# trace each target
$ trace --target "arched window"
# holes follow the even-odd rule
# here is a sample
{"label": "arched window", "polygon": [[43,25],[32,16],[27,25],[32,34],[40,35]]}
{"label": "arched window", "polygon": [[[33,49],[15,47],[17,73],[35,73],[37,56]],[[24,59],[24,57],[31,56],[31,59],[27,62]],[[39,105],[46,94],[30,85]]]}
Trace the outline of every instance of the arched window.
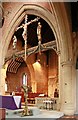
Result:
{"label": "arched window", "polygon": [[25,73],[23,73],[23,77],[22,82],[23,85],[27,85],[27,74]]}

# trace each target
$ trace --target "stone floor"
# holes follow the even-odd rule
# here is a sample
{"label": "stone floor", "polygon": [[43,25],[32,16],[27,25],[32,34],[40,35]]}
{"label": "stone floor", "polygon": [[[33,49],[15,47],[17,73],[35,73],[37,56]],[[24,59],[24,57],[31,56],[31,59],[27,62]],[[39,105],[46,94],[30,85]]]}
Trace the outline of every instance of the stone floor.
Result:
{"label": "stone floor", "polygon": [[[33,116],[27,116],[21,117],[21,114],[23,109],[15,110],[7,110],[6,115],[6,120],[9,120],[12,118],[17,118],[21,118],[21,120],[24,118],[26,119],[27,118],[31,119],[32,118],[46,118],[47,119],[52,118],[52,120],[78,120],[78,115],[72,115],[74,116],[70,115],[72,116],[67,116],[62,113],[63,112],[52,110],[41,110],[34,107],[30,107],[31,110],[33,110]],[[8,118],[9,118],[10,119],[8,119]],[[14,119],[12,119],[12,120],[13,120]]]}
{"label": "stone floor", "polygon": [[[6,110],[6,120],[15,120],[12,118],[14,118],[18,119],[16,118],[20,119],[21,118],[21,120],[24,118],[26,119],[27,118],[31,119],[32,118],[46,118],[47,119],[52,118],[52,120],[78,120],[78,115],[70,116],[66,116],[62,113],[64,112],[56,111],[57,110],[52,110],[46,109],[48,110],[44,109],[40,109],[38,108],[34,105],[29,104],[28,109],[33,111],[33,116],[27,116],[21,117],[21,116],[25,106],[23,104],[23,108],[22,109],[14,110]],[[0,119],[3,120],[5,119]]]}
{"label": "stone floor", "polygon": [[24,109],[14,110],[7,110],[6,113],[6,118],[51,118],[56,119],[62,117],[64,114],[62,112],[54,110],[45,110],[39,109],[36,107],[29,107],[29,109],[33,111],[33,115],[31,116],[27,116],[21,117],[22,114],[21,114],[23,110]]}

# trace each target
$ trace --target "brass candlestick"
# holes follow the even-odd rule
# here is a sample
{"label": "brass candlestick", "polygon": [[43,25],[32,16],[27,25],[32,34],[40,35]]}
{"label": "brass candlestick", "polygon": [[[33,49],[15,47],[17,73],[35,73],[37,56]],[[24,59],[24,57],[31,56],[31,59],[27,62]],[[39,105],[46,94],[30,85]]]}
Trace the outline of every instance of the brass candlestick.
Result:
{"label": "brass candlestick", "polygon": [[22,87],[24,91],[25,102],[25,106],[24,110],[22,114],[22,116],[26,116],[29,115],[28,110],[27,100],[28,94],[28,86],[24,85]]}
{"label": "brass candlestick", "polygon": [[27,85],[23,85],[22,87],[24,91],[25,103],[25,107],[23,113],[22,111],[22,116],[25,116],[32,115],[32,111],[30,111],[32,110],[28,111],[28,104],[27,100],[29,87]]}

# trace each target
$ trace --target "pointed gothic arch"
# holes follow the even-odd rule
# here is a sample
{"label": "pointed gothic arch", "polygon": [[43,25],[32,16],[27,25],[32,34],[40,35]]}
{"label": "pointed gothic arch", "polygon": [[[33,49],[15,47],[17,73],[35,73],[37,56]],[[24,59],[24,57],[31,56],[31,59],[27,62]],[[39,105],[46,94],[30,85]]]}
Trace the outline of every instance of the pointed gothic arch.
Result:
{"label": "pointed gothic arch", "polygon": [[[57,43],[57,47],[58,53],[60,57],[59,58],[59,70],[60,68],[59,75],[59,76],[60,82],[63,86],[64,87],[59,89],[64,90],[65,86],[64,88],[65,79],[69,80],[68,79],[67,77],[63,78],[64,77],[64,73],[62,76],[61,74],[64,72],[65,72],[65,75],[69,69],[70,77],[71,75],[70,79],[71,79],[73,75],[72,74],[70,67],[72,68],[72,50],[71,47],[73,46],[69,44],[73,43],[69,41],[71,41],[71,37],[69,28],[66,28],[67,25],[68,25],[68,21],[67,18],[65,9],[64,5],[60,6],[58,2],[57,6],[55,3],[52,3],[53,10],[54,14],[49,11],[50,10],[44,9],[44,8],[37,5],[24,4],[13,17],[11,22],[10,23],[10,24],[6,33],[4,36],[4,42],[5,40],[2,50],[2,59],[5,59],[6,52],[8,48],[9,44],[11,40],[11,38],[14,33],[14,31],[19,24],[23,19],[26,13],[28,14],[32,14],[31,13],[35,15],[39,16],[45,20],[50,26],[53,31]],[[67,99],[66,97],[67,101],[63,100],[63,95],[61,95],[62,97],[61,96],[62,102],[62,108],[66,114],[67,111],[70,115],[71,114],[74,112],[74,105],[71,105],[71,102],[74,103],[73,99],[73,97],[71,101],[68,97]],[[64,17],[63,19],[63,15],[61,15],[61,12],[62,8],[65,13],[65,20],[67,20],[64,22],[63,23]],[[68,101],[70,103],[69,105],[65,103]],[[61,70],[62,66],[63,68],[63,72]],[[65,22],[66,22],[67,24],[66,26],[65,26]],[[63,82],[61,82],[61,78],[62,79]],[[70,89],[71,91],[71,86]],[[72,111],[71,109],[72,107]],[[69,95],[70,97],[70,94]],[[66,107],[67,106],[69,107]],[[61,77],[60,76],[61,75]]]}

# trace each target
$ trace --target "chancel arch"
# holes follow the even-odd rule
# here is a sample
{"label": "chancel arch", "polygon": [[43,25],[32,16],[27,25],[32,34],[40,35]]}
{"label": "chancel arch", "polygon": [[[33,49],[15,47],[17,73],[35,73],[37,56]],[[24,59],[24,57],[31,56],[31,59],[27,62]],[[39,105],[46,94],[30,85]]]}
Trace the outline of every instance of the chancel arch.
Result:
{"label": "chancel arch", "polygon": [[[4,37],[3,35],[4,40],[1,57],[3,58],[1,59],[5,59],[6,53],[7,50],[12,37],[17,26],[19,26],[19,25],[25,16],[25,14],[31,14],[38,16],[42,18],[48,23],[52,30],[54,34],[56,42],[57,48],[58,57],[59,75],[58,73],[59,81],[60,99],[60,110],[64,111],[65,114],[73,114],[75,110],[75,101],[74,97],[75,91],[73,90],[72,89],[73,74],[72,73],[73,68],[72,51],[71,45],[69,44],[73,43],[69,41],[71,41],[70,29],[70,25],[69,27],[68,22],[66,11],[65,8],[64,3],[59,4],[59,3],[56,4],[54,3],[51,4],[53,12],[49,11],[48,9],[44,9],[44,8],[38,5],[25,4],[18,9],[16,13],[10,21],[10,23],[7,32],[5,32]],[[64,12],[63,14],[61,14],[61,10],[65,11]],[[4,60],[3,63],[4,65]],[[64,14],[64,16],[62,15]],[[72,95],[72,99],[71,97]],[[75,87],[75,84],[74,85]],[[68,91],[70,92],[67,92]]]}

